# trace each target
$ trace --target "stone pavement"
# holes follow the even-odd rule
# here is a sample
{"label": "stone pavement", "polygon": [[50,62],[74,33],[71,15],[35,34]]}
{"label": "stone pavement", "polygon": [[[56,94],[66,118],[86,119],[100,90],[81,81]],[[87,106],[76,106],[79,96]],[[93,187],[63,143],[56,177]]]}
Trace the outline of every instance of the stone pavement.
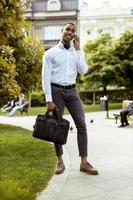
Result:
{"label": "stone pavement", "polygon": [[[118,128],[115,123],[115,120],[106,119],[106,113],[104,112],[87,113],[86,118],[88,133],[88,146],[89,160],[94,167],[99,170],[99,176],[94,176],[85,174],[79,171],[80,160],[78,156],[76,129],[70,116],[65,116],[65,118],[69,119],[73,128],[73,129],[69,134],[67,143],[64,147],[64,160],[66,168],[64,173],[60,175],[54,175],[48,184],[47,188],[43,191],[37,196],[37,200],[103,200],[133,200],[133,122],[130,126],[122,128]],[[35,121],[35,117],[4,117],[0,116],[0,123],[11,124],[23,127],[32,130]],[[110,116],[113,116],[113,111],[110,111]],[[92,118],[94,121],[93,123],[89,123]]]}

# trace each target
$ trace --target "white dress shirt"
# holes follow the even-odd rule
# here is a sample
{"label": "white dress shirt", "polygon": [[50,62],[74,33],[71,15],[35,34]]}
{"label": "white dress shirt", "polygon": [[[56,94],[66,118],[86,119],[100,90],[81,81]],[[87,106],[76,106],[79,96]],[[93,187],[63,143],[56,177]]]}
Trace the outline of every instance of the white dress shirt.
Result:
{"label": "white dress shirt", "polygon": [[75,51],[77,50],[73,47],[70,47],[68,50],[63,47],[63,43],[60,41],[57,45],[46,51],[43,57],[42,77],[42,84],[43,90],[45,94],[46,100],[46,102],[52,102],[51,85],[51,83],[55,83],[60,85],[65,86],[71,85],[76,83],[76,81],[77,73],[84,74],[88,71],[88,67],[81,53],[81,51]]}

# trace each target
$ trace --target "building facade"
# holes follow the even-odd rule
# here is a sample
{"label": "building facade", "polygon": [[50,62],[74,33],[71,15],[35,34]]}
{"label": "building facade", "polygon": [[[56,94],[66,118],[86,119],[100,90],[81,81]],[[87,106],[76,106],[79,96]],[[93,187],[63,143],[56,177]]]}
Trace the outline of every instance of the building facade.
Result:
{"label": "building facade", "polygon": [[[82,47],[86,42],[87,41],[96,38],[97,34],[98,34],[98,30],[102,30],[101,29],[105,32],[109,32],[112,36],[117,38],[123,31],[128,30],[133,30],[133,7],[128,8],[116,7],[111,7],[108,1],[104,1],[106,2],[103,2],[101,7],[95,8],[90,8],[86,2],[83,3],[81,7],[79,20],[80,22],[80,29],[81,43]],[[91,34],[87,34],[87,31],[91,32],[89,33]]]}
{"label": "building facade", "polygon": [[79,32],[79,25],[78,21],[79,17],[79,0],[34,0],[32,4],[30,4],[25,13],[25,16],[28,21],[31,22],[31,29],[32,35],[37,37],[44,45],[46,50],[58,43],[59,40],[61,35],[61,29],[66,22],[71,22],[77,25],[77,32]]}

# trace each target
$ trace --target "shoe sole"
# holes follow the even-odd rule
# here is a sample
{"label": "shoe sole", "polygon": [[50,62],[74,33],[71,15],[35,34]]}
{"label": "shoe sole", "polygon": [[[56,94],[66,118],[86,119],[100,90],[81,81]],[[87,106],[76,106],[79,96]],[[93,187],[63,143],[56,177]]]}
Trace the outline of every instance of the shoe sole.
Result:
{"label": "shoe sole", "polygon": [[122,128],[126,126],[127,125],[121,125],[123,126],[118,126],[118,128]]}
{"label": "shoe sole", "polygon": [[90,171],[82,169],[80,169],[80,172],[82,172],[92,175],[98,175],[98,171]]}
{"label": "shoe sole", "polygon": [[64,166],[63,170],[57,171],[55,171],[55,174],[58,175],[63,173],[65,169],[65,168]]}

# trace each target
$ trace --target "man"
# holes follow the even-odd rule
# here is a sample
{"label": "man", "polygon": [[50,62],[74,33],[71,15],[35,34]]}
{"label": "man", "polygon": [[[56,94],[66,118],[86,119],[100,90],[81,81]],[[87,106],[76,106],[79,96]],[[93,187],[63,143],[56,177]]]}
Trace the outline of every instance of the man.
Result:
{"label": "man", "polygon": [[25,104],[24,99],[24,94],[20,94],[19,97],[18,101],[14,103],[16,104],[15,105],[12,109],[8,115],[9,116],[13,116],[16,112],[22,108],[23,108],[24,102]]}
{"label": "man", "polygon": [[133,102],[129,103],[129,105],[127,106],[128,107],[124,109],[120,112],[121,124],[119,127],[124,127],[129,125],[128,120],[128,118],[127,117],[133,114]]}
{"label": "man", "polygon": [[[42,84],[46,99],[47,105],[47,110],[50,111],[54,110],[56,106],[60,111],[62,116],[64,111],[64,107],[66,106],[72,117],[75,123],[77,130],[77,139],[78,143],[79,155],[81,158],[80,171],[84,172],[88,174],[97,175],[98,171],[92,167],[92,166],[87,160],[87,133],[85,121],[85,117],[83,109],[82,103],[75,87],[77,73],[84,74],[89,70],[87,65],[83,59],[80,50],[80,45],[79,36],[75,35],[76,29],[75,25],[72,23],[67,23],[62,30],[62,36],[60,41],[57,45],[50,49],[46,52],[43,58],[42,79]],[[58,158],[57,167],[54,174],[60,174],[64,172],[65,167],[62,156],[63,152],[62,145],[54,144],[57,157]],[[73,45],[69,43],[73,43]]]}
{"label": "man", "polygon": [[3,111],[1,112],[8,112],[6,111],[10,112],[15,106],[16,101],[17,103],[17,98],[16,97],[10,101],[8,101],[8,103],[2,107],[4,108],[0,109]]}

